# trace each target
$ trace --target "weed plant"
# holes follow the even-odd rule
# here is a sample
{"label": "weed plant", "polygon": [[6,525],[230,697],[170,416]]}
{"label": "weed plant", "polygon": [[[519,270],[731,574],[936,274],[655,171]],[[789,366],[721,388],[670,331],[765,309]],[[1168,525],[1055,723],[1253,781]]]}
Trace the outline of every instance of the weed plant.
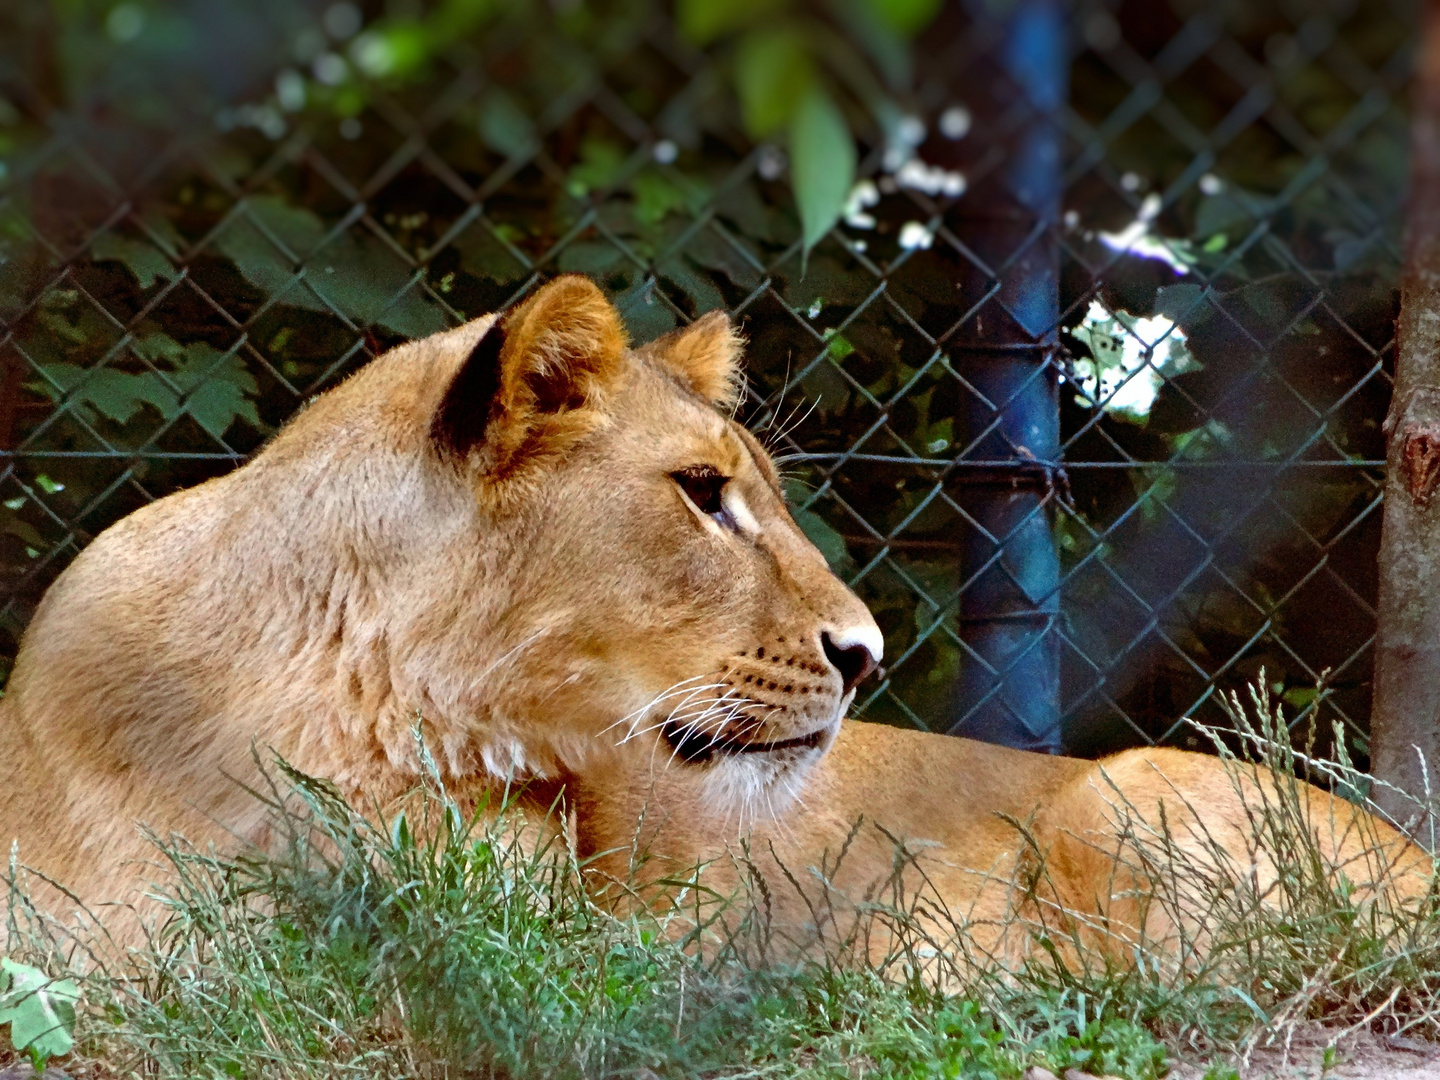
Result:
{"label": "weed plant", "polygon": [[[1043,918],[1022,928],[1038,940],[1030,961],[1011,969],[967,961],[952,994],[936,991],[918,976],[935,957],[963,954],[963,925],[944,941],[902,912],[884,912],[905,944],[891,964],[873,968],[837,955],[760,968],[740,963],[709,923],[698,928],[651,914],[618,917],[592,903],[564,835],[508,812],[467,815],[436,784],[390,817],[351,808],[330,785],[279,764],[271,807],[281,841],[271,853],[224,858],[169,840],[159,845],[172,873],[150,946],[116,963],[91,936],[63,928],[24,901],[24,874],[12,866],[7,955],[82,984],[72,1068],[99,1076],[337,1078],[780,1076],[1017,1077],[1030,1065],[1150,1080],[1164,1073],[1168,1053],[1244,1052],[1318,1019],[1337,1034],[1365,1027],[1422,1038],[1440,1037],[1440,920],[1433,890],[1403,898],[1384,886],[1395,867],[1378,855],[1358,869],[1326,864],[1301,786],[1308,778],[1359,800],[1365,781],[1347,761],[1323,762],[1292,746],[1277,707],[1259,690],[1249,714],[1231,699],[1238,753],[1219,732],[1209,732],[1247,806],[1250,858],[1237,859],[1111,792],[1123,833],[1121,865],[1182,919],[1165,942],[1120,928],[1105,955],[1055,942],[1062,921]],[[1258,790],[1245,779],[1254,763],[1274,768],[1281,782]]]}

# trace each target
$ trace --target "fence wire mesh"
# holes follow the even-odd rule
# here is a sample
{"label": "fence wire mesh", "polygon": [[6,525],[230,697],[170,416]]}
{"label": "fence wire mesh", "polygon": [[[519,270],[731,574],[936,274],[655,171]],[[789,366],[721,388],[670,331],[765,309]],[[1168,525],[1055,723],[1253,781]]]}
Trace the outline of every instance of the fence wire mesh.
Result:
{"label": "fence wire mesh", "polygon": [[[1014,5],[953,5],[918,38],[910,116],[866,143],[846,216],[806,255],[781,148],[747,139],[723,96],[717,57],[688,44],[663,6],[533,6],[479,34],[461,35],[407,80],[366,78],[363,28],[380,8],[257,6],[240,34],[213,4],[209,33],[136,85],[138,24],[170,17],[132,3],[94,11],[92,51],[61,49],[53,17],[12,13],[0,92],[0,617],[8,656],[48,584],[100,529],[157,498],[236,467],[305,402],[391,344],[512,304],[556,272],[585,272],[603,284],[641,342],[715,307],[731,310],[750,340],[744,418],[781,456],[797,521],[873,609],[886,635],[887,667],[857,703],[867,720],[987,735],[982,718],[1050,698],[1068,750],[1088,754],[1142,741],[1194,745],[1180,717],[1219,718],[1213,695],[1266,674],[1303,724],[1340,722],[1365,761],[1383,460],[1381,424],[1389,401],[1412,9],[1383,3],[1126,3],[1066,5],[1049,54],[1065,73],[1047,97],[1006,56]],[[1012,617],[1028,629],[1018,666],[978,642],[977,629]],[[1037,454],[1011,421],[1049,401]],[[1053,287],[1053,312],[1036,321],[1035,282]],[[1022,189],[1030,174],[1054,180],[1051,202]],[[1008,589],[1032,610],[985,607]],[[1026,665],[1038,655],[1055,675],[1053,687]],[[1037,531],[1054,564],[1034,569]]]}

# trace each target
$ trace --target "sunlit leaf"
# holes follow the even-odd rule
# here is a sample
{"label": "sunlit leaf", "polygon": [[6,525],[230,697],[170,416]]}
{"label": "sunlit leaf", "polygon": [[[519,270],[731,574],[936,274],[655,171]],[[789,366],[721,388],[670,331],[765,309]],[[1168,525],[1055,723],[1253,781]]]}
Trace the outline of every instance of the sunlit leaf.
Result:
{"label": "sunlit leaf", "polygon": [[799,103],[790,128],[791,175],[793,188],[801,218],[804,248],[807,253],[838,222],[854,179],[857,158],[854,140],[837,105],[820,87],[814,85]]}

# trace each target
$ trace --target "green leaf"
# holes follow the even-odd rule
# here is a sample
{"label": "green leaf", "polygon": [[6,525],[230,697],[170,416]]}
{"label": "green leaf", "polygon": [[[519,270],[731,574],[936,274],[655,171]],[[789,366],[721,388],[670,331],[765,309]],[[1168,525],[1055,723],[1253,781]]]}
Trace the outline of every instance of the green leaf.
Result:
{"label": "green leaf", "polygon": [[680,32],[694,44],[704,45],[731,31],[753,24],[764,17],[784,10],[789,5],[783,0],[677,0],[676,15]]}
{"label": "green leaf", "polygon": [[7,512],[0,515],[0,532],[7,533],[16,537],[29,547],[42,550],[46,549],[48,545],[44,538],[35,527],[15,516],[13,510],[19,507],[11,508],[7,502],[6,506]]}
{"label": "green leaf", "polygon": [[509,157],[522,155],[528,152],[534,143],[534,128],[529,118],[503,90],[494,89],[485,96],[480,108],[479,131],[482,138],[490,148]]}
{"label": "green leaf", "polygon": [[1154,312],[1184,326],[1196,325],[1206,320],[1212,307],[1204,299],[1204,288],[1198,284],[1183,281],[1179,284],[1157,288]]}
{"label": "green leaf", "polygon": [[150,244],[113,234],[106,234],[97,239],[91,247],[92,258],[96,261],[117,261],[123,263],[132,273],[141,289],[148,289],[152,287],[157,277],[172,280],[178,271],[163,253]]}
{"label": "green leaf", "polygon": [[481,24],[492,18],[506,5],[498,0],[444,0],[431,16],[428,27],[432,44],[442,47],[462,36],[473,31]]}
{"label": "green leaf", "polygon": [[783,128],[794,117],[801,102],[815,83],[814,65],[802,34],[794,27],[783,26],[752,31],[741,40],[735,58],[735,82],[746,128],[753,137],[763,138]]}
{"label": "green leaf", "polygon": [[[873,59],[891,89],[903,91],[911,82],[913,64],[910,46],[904,35],[900,33],[879,14],[871,0],[831,0],[831,10],[840,21],[850,40]],[[869,102],[872,109],[879,105],[887,110],[896,109],[894,102]],[[838,57],[830,59],[833,70],[850,70],[851,64],[837,65]],[[887,120],[876,113],[883,127],[895,122],[893,118]]]}
{"label": "green leaf", "polygon": [[349,48],[351,58],[362,71],[373,77],[400,76],[416,71],[427,62],[433,49],[430,29],[415,19],[398,19],[376,24],[356,38]]}
{"label": "green leaf", "polygon": [[[1256,220],[1255,213],[1264,214],[1270,201],[1260,196],[1242,192],[1237,188],[1227,188],[1219,193],[1202,197],[1196,212],[1195,223],[1195,235],[1212,239],[1214,235],[1233,229],[1247,230],[1253,226]],[[1246,207],[1247,202],[1254,204],[1254,213]],[[1241,194],[1247,196],[1242,202]]]}
{"label": "green leaf", "polygon": [[[328,225],[307,209],[291,206],[278,197],[261,195],[249,198],[249,216],[236,219],[217,239],[216,245],[249,282],[286,305],[326,313],[333,308],[360,325],[378,324],[406,337],[422,337],[447,327],[442,313],[408,282],[414,270],[377,238],[356,227],[326,241]],[[298,268],[289,255],[302,261],[305,279],[292,282]],[[288,254],[269,238],[273,237],[288,250]]]}
{"label": "green leaf", "polygon": [[117,424],[127,424],[146,403],[163,410],[170,394],[153,373],[132,374],[107,367],[96,370],[65,363],[40,365],[40,370],[46,378],[28,383],[27,388],[45,395],[57,404],[65,401],[89,422],[93,422],[96,413]]}
{"label": "green leaf", "polygon": [[676,324],[672,310],[657,296],[653,281],[642,278],[636,284],[611,298],[623,319],[633,341],[640,343],[649,341],[674,328]]}
{"label": "green leaf", "polygon": [[601,275],[615,268],[621,261],[624,253],[614,244],[603,241],[577,241],[566,247],[561,253],[557,261],[558,268],[563,272],[593,275]]}
{"label": "green leaf", "polygon": [[72,980],[53,980],[41,970],[0,957],[0,967],[8,987],[0,996],[0,1024],[10,1023],[10,1040],[17,1051],[27,1052],[41,1063],[46,1059],[68,1053],[73,1046],[73,1031],[75,1023],[75,1007],[80,997],[79,986]]}
{"label": "green leaf", "polygon": [[248,396],[259,394],[258,384],[239,356],[233,353],[223,354],[205,343],[194,343],[187,348],[183,360],[176,364],[169,376],[183,394],[182,400],[171,400],[162,411],[168,421],[182,410],[193,418],[199,426],[216,439],[221,439],[236,419],[243,419],[254,429],[263,431],[265,427],[258,414],[255,403]]}
{"label": "green leaf", "polygon": [[941,0],[866,0],[867,4],[886,25],[896,32],[907,35],[914,34],[930,23],[938,13],[941,7]]}
{"label": "green leaf", "polygon": [[617,144],[606,139],[588,138],[581,145],[579,162],[571,168],[567,177],[567,190],[577,198],[582,198],[592,190],[610,188],[619,180],[626,161],[625,151]]}
{"label": "green leaf", "polygon": [[526,265],[495,235],[482,222],[476,222],[452,244],[460,254],[462,268],[468,273],[503,284],[522,280],[529,271]]}
{"label": "green leaf", "polygon": [[813,86],[800,103],[790,127],[791,172],[792,184],[802,223],[804,249],[807,254],[839,219],[854,181],[857,157],[854,140],[838,107],[826,92],[817,86]]}
{"label": "green leaf", "polygon": [[810,510],[797,508],[791,511],[796,523],[810,541],[824,556],[832,568],[837,570],[851,562],[847,546],[843,536],[818,514]]}
{"label": "green leaf", "polygon": [[647,170],[633,177],[631,187],[635,197],[634,218],[644,225],[659,224],[671,211],[685,208],[687,203],[685,190],[663,174],[654,170]]}
{"label": "green leaf", "polygon": [[662,260],[655,267],[659,275],[679,288],[684,292],[696,311],[702,312],[725,307],[725,298],[709,279],[696,273],[690,266],[685,256],[675,255]]}
{"label": "green leaf", "polygon": [[47,379],[26,384],[58,404],[63,399],[90,423],[99,415],[116,424],[126,425],[148,404],[167,421],[186,413],[218,440],[238,418],[260,431],[267,430],[251,397],[259,393],[259,385],[237,354],[223,354],[201,341],[183,347],[164,334],[152,334],[136,341],[132,348],[136,355],[151,362],[158,370],[132,373],[107,367],[96,370],[63,363],[41,366]]}

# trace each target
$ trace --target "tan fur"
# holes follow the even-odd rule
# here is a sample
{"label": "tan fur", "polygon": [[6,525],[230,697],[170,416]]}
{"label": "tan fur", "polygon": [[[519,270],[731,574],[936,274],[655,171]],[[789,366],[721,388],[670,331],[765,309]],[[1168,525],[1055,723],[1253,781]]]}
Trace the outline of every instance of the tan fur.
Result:
{"label": "tan fur", "polygon": [[[723,860],[744,836],[779,896],[786,868],[818,865],[842,848],[858,816],[885,827],[857,833],[835,887],[853,897],[872,892],[891,870],[893,837],[912,842],[939,898],[993,922],[1024,899],[1008,884],[1030,859],[1005,816],[1032,824],[1054,878],[1041,899],[1108,912],[1115,906],[1105,870],[1116,826],[1110,783],[1148,813],[1163,801],[1178,821],[1189,806],[1243,858],[1238,808],[1214,759],[1160,750],[1122,756],[1097,765],[840,721],[851,699],[823,638],[879,639],[872,619],[788,516],[773,465],[755,439],[721,412],[735,402],[739,340],[724,316],[712,315],[640,349],[628,349],[617,313],[585,278],[562,277],[503,318],[503,346],[492,315],[390,352],[308,406],[247,467],[139,510],[97,537],[48,592],[27,631],[0,713],[0,838],[89,906],[137,900],[152,852],[135,823],[221,846],[264,841],[264,811],[243,786],[257,780],[255,758],[276,754],[369,805],[396,799],[422,776],[412,729],[419,720],[445,781],[473,798],[528,779],[536,813],[568,787],[583,848],[600,870],[624,877],[636,835],[666,863]],[[706,514],[673,477],[701,465],[725,477],[725,514]],[[720,750],[687,762],[661,728],[694,723]],[[825,935],[800,899],[777,910],[785,935],[801,943]],[[1356,812],[1317,791],[1311,797],[1336,821]],[[807,739],[754,754],[740,749]],[[1410,858],[1396,833],[1385,841]]]}
{"label": "tan fur", "polygon": [[[1299,808],[1289,818],[1309,834],[1332,890],[1353,886],[1357,901],[1386,893],[1385,919],[1411,909],[1429,892],[1431,858],[1367,812],[1306,783],[1290,784],[1248,764],[1170,749],[1134,749],[1097,762],[1039,755],[957,738],[849,722],[828,753],[808,774],[799,803],[792,812],[736,830],[733,812],[704,801],[682,774],[642,770],[602,785],[576,784],[581,849],[601,890],[627,907],[638,898],[680,919],[681,929],[718,916],[698,899],[744,892],[758,908],[729,904],[716,923],[732,936],[748,920],[741,944],[772,958],[819,950],[885,965],[919,942],[922,970],[937,982],[952,984],[998,962],[1012,969],[1034,955],[1039,929],[1067,963],[1133,963],[1139,946],[1157,958],[1201,960],[1212,929],[1203,912],[1226,887],[1251,888],[1263,904],[1280,904],[1275,851],[1261,822],[1291,795]],[[644,883],[689,879],[699,866],[702,891],[690,894],[676,913],[670,886],[657,897]]]}

